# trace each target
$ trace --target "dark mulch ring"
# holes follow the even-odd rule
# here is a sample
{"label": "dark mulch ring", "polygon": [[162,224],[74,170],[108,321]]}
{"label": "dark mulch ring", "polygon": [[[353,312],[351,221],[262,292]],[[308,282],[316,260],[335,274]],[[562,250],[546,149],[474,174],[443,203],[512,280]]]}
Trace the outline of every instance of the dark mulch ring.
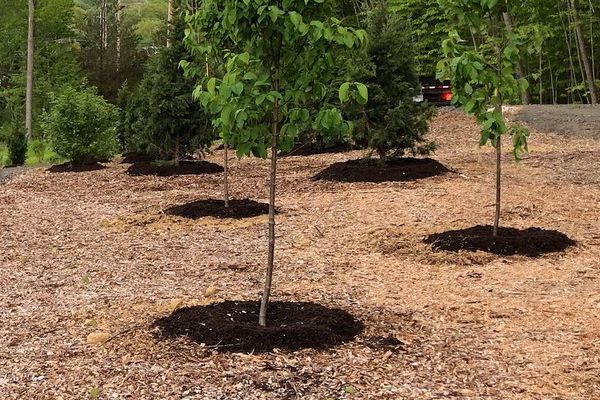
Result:
{"label": "dark mulch ring", "polygon": [[164,211],[168,215],[173,215],[193,219],[197,219],[205,217],[226,218],[238,219],[255,217],[261,215],[268,214],[269,210],[269,204],[257,202],[250,199],[235,199],[229,201],[229,207],[225,207],[224,200],[206,199],[172,207]]}
{"label": "dark mulch ring", "polygon": [[92,162],[94,163],[76,164],[66,163],[58,165],[53,165],[45,171],[52,173],[58,173],[79,172],[83,172],[96,171],[101,170],[107,168],[98,162]]}
{"label": "dark mulch ring", "polygon": [[186,160],[180,162],[179,165],[167,164],[162,165],[148,162],[141,162],[132,164],[127,170],[128,174],[133,176],[152,175],[164,177],[182,175],[196,175],[220,173],[224,171],[223,167],[217,164],[205,161],[190,161]]}
{"label": "dark mulch ring", "polygon": [[444,251],[457,252],[462,250],[471,251],[482,251],[504,256],[513,255],[522,255],[535,258],[547,253],[562,252],[577,243],[561,232],[536,228],[530,228],[522,230],[511,228],[499,228],[497,237],[493,238],[493,227],[480,225],[466,229],[449,231],[428,236],[424,242],[432,245],[433,251]]}
{"label": "dark mulch ring", "polygon": [[306,302],[271,302],[268,308],[267,327],[258,326],[259,303],[252,301],[227,301],[220,303],[179,309],[169,316],[156,320],[152,326],[157,327],[156,338],[161,339],[184,336],[195,342],[214,348],[222,352],[259,353],[269,352],[276,348],[289,351],[295,351],[306,348],[326,349],[352,340],[363,331],[364,325],[347,312],[339,309],[325,307],[318,304]]}
{"label": "dark mulch ring", "polygon": [[316,180],[322,180],[344,182],[374,182],[374,183],[418,180],[436,176],[451,172],[449,169],[439,162],[430,158],[417,158],[407,157],[394,159],[382,164],[377,159],[367,159],[351,160],[344,162],[335,163],[320,172],[311,179]]}

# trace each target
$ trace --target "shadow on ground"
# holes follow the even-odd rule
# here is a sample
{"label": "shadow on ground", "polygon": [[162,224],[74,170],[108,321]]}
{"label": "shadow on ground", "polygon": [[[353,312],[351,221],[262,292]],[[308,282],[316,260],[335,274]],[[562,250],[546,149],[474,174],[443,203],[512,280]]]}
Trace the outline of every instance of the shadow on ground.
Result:
{"label": "shadow on ground", "polygon": [[74,172],[72,173],[83,172],[96,171],[105,169],[105,166],[97,162],[93,163],[81,164],[74,164],[66,163],[58,165],[54,165],[47,169],[46,171],[50,173],[67,173]]}
{"label": "shadow on ground", "polygon": [[269,204],[257,202],[250,199],[229,200],[229,207],[225,207],[224,200],[206,199],[172,207],[165,210],[165,214],[192,219],[198,219],[206,217],[225,218],[237,219],[250,218],[262,215],[268,214],[269,210]]}
{"label": "shadow on ground", "polygon": [[269,352],[276,348],[289,351],[295,351],[306,348],[326,349],[352,340],[364,330],[364,324],[345,311],[308,302],[273,302],[269,303],[267,327],[258,326],[259,303],[252,301],[227,301],[206,306],[198,306],[179,309],[169,316],[156,320],[153,325],[157,328],[156,337],[160,340],[184,336],[193,341],[222,352],[259,353]]}
{"label": "shadow on ground", "polygon": [[339,145],[328,147],[321,147],[311,144],[303,144],[294,147],[291,151],[287,152],[280,152],[279,155],[281,157],[298,156],[305,156],[325,154],[331,154],[348,152],[356,149],[349,145]]}
{"label": "shadow on ground", "polygon": [[205,161],[183,161],[178,165],[167,164],[165,165],[157,164],[149,162],[140,162],[132,164],[127,170],[127,173],[132,176],[140,176],[149,175],[165,177],[183,175],[199,175],[220,173],[224,171],[223,167],[217,164]]}
{"label": "shadow on ground", "polygon": [[576,242],[561,232],[536,228],[530,228],[522,230],[511,228],[499,228],[498,237],[493,237],[493,227],[480,225],[470,228],[450,231],[434,234],[427,237],[423,242],[431,244],[433,251],[444,251],[457,252],[462,250],[467,251],[482,251],[504,256],[513,255],[521,255],[536,258],[548,253],[563,252],[568,248],[576,245]]}
{"label": "shadow on ground", "polygon": [[382,165],[379,160],[369,159],[350,160],[333,164],[320,172],[311,179],[316,180],[322,180],[344,182],[375,182],[373,183],[404,181],[411,181],[438,176],[452,171],[439,162],[430,158],[410,158],[408,157],[391,160]]}

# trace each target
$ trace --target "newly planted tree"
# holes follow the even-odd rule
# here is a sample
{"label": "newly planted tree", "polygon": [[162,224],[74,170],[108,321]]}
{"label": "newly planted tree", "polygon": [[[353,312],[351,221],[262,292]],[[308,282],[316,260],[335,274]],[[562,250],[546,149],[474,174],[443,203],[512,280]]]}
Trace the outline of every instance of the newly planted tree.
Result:
{"label": "newly planted tree", "polygon": [[[438,63],[438,77],[442,79],[453,79],[453,103],[463,108],[466,113],[474,115],[481,128],[480,146],[490,143],[496,150],[496,202],[493,235],[497,237],[501,207],[501,175],[502,135],[508,133],[512,136],[514,158],[519,161],[521,154],[527,150],[527,140],[529,133],[526,128],[519,125],[508,126],[503,115],[503,105],[512,100],[518,99],[521,93],[528,88],[528,83],[524,78],[517,79],[515,75],[520,59],[519,54],[524,51],[532,51],[539,42],[535,37],[525,38],[518,30],[508,29],[503,18],[511,1],[485,0],[439,0],[449,13],[455,16],[456,29],[451,31],[442,46],[445,58]],[[471,43],[461,38],[458,30],[467,31],[470,29],[476,39]]]}
{"label": "newly planted tree", "polygon": [[[346,131],[350,128],[337,108],[319,108],[327,92],[327,83],[331,81],[335,63],[331,51],[335,46],[358,47],[365,41],[365,32],[342,26],[341,21],[331,17],[331,2],[324,0],[206,0],[189,20],[188,38],[195,44],[195,57],[217,63],[222,59],[223,71],[222,76],[211,76],[196,88],[194,95],[214,117],[213,121],[225,143],[234,146],[239,157],[252,155],[267,158],[270,149],[271,164],[270,171],[268,260],[264,287],[259,315],[259,325],[266,326],[267,307],[271,291],[275,249],[275,209],[277,156],[278,150],[289,151],[300,133],[308,128],[328,132]],[[361,86],[354,83],[343,89],[351,97],[364,99],[367,95]],[[182,66],[197,77],[204,66],[184,62]]]}

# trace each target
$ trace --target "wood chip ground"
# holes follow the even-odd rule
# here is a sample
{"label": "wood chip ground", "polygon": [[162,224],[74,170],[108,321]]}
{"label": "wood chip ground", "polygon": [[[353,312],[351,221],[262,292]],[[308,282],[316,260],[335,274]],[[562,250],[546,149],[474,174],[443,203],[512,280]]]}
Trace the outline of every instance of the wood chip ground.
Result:
{"label": "wood chip ground", "polygon": [[[31,170],[0,186],[0,398],[4,400],[41,399],[387,399],[597,400],[600,396],[600,143],[593,138],[533,131],[529,155],[518,165],[505,153],[503,225],[520,228],[537,227],[559,230],[579,243],[565,253],[540,258],[500,257],[483,253],[435,253],[421,240],[429,234],[493,222],[494,151],[477,147],[478,130],[473,121],[457,112],[440,111],[430,130],[440,148],[434,157],[455,172],[414,182],[344,183],[310,180],[330,164],[360,157],[363,151],[281,159],[278,193],[279,207],[274,299],[308,301],[344,309],[365,322],[366,330],[354,341],[326,351],[275,352],[260,355],[224,354],[183,339],[157,342],[151,331],[152,322],[179,307],[220,301],[259,299],[266,259],[266,221],[264,216],[244,220],[188,219],[163,214],[167,208],[196,200],[221,197],[222,174],[178,177],[127,176],[127,165],[112,163],[105,170],[77,173],[47,174],[43,169]],[[231,190],[234,197],[267,201],[268,162],[249,159],[232,162]],[[214,152],[208,160],[219,164],[222,152]],[[390,337],[399,340],[402,346],[387,346]]]}

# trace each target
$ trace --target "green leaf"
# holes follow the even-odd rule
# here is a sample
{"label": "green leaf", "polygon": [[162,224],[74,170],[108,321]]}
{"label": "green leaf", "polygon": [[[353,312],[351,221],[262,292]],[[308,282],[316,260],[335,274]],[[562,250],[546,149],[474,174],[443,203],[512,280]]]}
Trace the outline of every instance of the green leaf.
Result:
{"label": "green leaf", "polygon": [[342,84],[339,89],[339,98],[342,103],[344,103],[348,101],[349,99],[349,95],[350,83],[348,82],[346,82]]}
{"label": "green leaf", "polygon": [[363,105],[367,103],[369,98],[368,93],[368,89],[365,84],[360,83],[356,83],[356,84],[358,91],[358,96],[357,101],[358,103]]}

